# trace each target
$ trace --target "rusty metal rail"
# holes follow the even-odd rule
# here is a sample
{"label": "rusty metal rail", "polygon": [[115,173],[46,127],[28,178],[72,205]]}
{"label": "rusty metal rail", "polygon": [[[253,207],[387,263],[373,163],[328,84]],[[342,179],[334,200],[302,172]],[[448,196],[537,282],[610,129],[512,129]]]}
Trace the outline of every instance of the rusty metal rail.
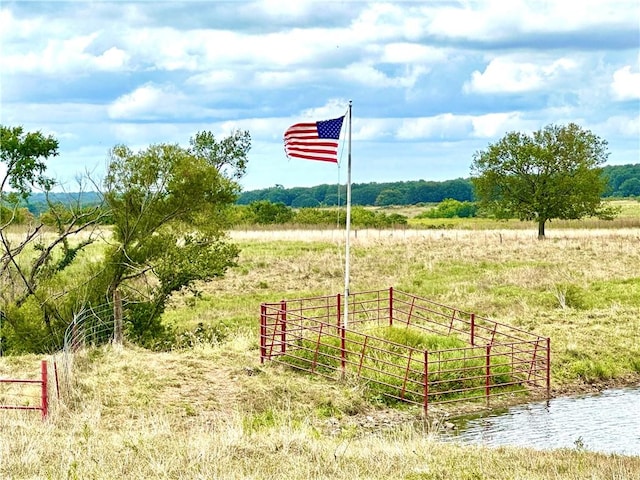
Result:
{"label": "rusty metal rail", "polygon": [[[283,363],[297,369],[332,378],[355,376],[366,382],[371,391],[386,398],[421,405],[426,411],[431,404],[484,400],[487,404],[492,397],[532,391],[543,391],[550,395],[550,340],[515,327],[493,321],[390,288],[386,290],[352,293],[349,297],[348,329],[343,326],[341,317],[344,298],[340,295],[281,301],[261,304],[260,339],[260,358],[263,363],[267,360]],[[427,336],[454,337],[465,343],[465,347],[432,350],[404,345],[371,333],[374,327],[406,328]]]}
{"label": "rusty metal rail", "polygon": [[35,384],[40,386],[40,391],[37,397],[23,393],[18,395],[10,395],[0,390],[0,399],[4,400],[6,397],[17,397],[24,402],[28,402],[37,398],[39,405],[31,405],[27,403],[23,403],[15,402],[17,404],[0,404],[0,409],[23,410],[37,410],[41,411],[42,418],[45,419],[48,414],[48,384],[47,361],[42,359],[41,364],[41,370],[40,379],[10,379],[0,378],[0,385],[15,384]]}

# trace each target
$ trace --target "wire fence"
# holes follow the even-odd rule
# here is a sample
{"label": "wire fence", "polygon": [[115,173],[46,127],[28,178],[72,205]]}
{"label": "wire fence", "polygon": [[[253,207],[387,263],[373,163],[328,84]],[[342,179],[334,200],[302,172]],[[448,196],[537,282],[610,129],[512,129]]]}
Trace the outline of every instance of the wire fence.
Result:
{"label": "wire fence", "polygon": [[122,331],[116,327],[122,323],[114,321],[117,315],[122,315],[122,307],[116,295],[114,303],[108,303],[97,306],[84,306],[73,318],[64,333],[61,350],[51,355],[48,360],[42,360],[40,378],[6,378],[0,378],[0,410],[40,410],[44,419],[53,408],[59,405],[51,400],[71,402],[74,386],[73,373],[74,362],[78,354],[90,348],[97,347],[114,341],[121,342]]}
{"label": "wire fence", "polygon": [[87,306],[77,313],[65,331],[62,351],[54,355],[54,361],[57,368],[57,388],[63,398],[68,399],[72,391],[73,385],[73,367],[75,355],[89,347],[97,347],[114,341],[115,325],[114,305],[110,303],[95,307]]}

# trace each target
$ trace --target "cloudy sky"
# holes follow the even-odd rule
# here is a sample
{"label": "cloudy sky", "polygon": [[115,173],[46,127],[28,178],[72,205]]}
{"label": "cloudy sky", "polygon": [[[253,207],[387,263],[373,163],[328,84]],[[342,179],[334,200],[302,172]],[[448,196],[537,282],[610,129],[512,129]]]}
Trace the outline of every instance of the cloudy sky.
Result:
{"label": "cloudy sky", "polygon": [[304,1],[300,0],[222,1],[0,1],[0,123],[53,134],[60,142],[60,156],[49,162],[49,170],[71,189],[78,174],[88,171],[98,178],[104,171],[109,149],[118,143],[139,149],[154,143],[179,143],[185,145],[196,132],[208,129],[221,138],[234,129],[249,130],[252,140],[248,171],[241,183],[246,191],[280,184],[288,188],[346,181],[347,153],[343,151],[341,166],[319,162],[286,159],[283,149],[282,134],[294,122],[341,117],[353,101],[352,181],[356,183],[407,180],[443,180],[469,176],[473,154],[510,131],[533,131],[549,124],[577,123],[609,141],[609,164],[640,163],[640,2],[636,0],[582,0],[577,3],[561,0],[412,1]]}

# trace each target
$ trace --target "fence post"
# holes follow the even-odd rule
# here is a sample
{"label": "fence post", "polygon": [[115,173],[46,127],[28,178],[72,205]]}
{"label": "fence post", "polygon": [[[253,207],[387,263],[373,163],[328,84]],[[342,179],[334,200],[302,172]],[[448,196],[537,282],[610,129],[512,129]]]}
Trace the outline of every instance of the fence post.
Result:
{"label": "fence post", "polygon": [[72,324],[71,340],[72,346],[72,352],[77,352],[81,348],[78,342],[79,342],[78,326],[77,322],[77,318],[74,314],[74,318]]}
{"label": "fence post", "polygon": [[286,343],[287,315],[286,316],[287,308],[287,304],[285,300],[282,300],[280,305],[281,309],[281,353],[285,354],[286,350]]}
{"label": "fence post", "polygon": [[428,396],[429,392],[428,383],[429,383],[428,376],[429,372],[428,365],[428,352],[426,349],[424,352],[424,393],[423,391],[424,396],[424,400],[423,404],[425,417],[428,412]]}
{"label": "fence post", "polygon": [[491,345],[486,345],[486,373],[485,390],[486,402],[489,406],[489,400],[491,384],[491,374],[490,363]]}
{"label": "fence post", "polygon": [[346,334],[344,326],[340,326],[341,348],[341,361],[342,377],[344,378],[346,366]]}
{"label": "fence post", "polygon": [[47,394],[48,390],[47,373],[47,361],[42,359],[41,364],[41,402],[42,420],[46,419],[48,412],[48,398]]}
{"label": "fence post", "polygon": [[551,371],[550,366],[551,357],[550,342],[550,337],[547,337],[547,352],[546,373],[546,379],[547,399],[551,398],[550,397],[550,387],[551,389],[550,374]]}
{"label": "fence post", "polygon": [[471,346],[475,346],[475,314],[473,313],[471,314],[470,323],[471,321],[470,330],[470,340]]}
{"label": "fence post", "polygon": [[390,287],[389,290],[389,326],[393,326],[393,287]]}
{"label": "fence post", "polygon": [[118,345],[122,345],[123,339],[123,321],[122,300],[121,296],[120,291],[116,289],[113,294],[114,308],[114,343]]}
{"label": "fence post", "polygon": [[264,364],[266,355],[266,306],[263,304],[261,304],[260,329],[260,360],[261,364]]}
{"label": "fence post", "polygon": [[59,400],[60,398],[60,390],[58,373],[57,364],[55,357],[54,358],[54,372],[56,388],[57,399]]}
{"label": "fence post", "polygon": [[342,325],[342,319],[341,298],[341,294],[339,293],[338,292],[336,300],[337,318],[337,323],[336,321],[337,329],[337,333],[339,333]]}

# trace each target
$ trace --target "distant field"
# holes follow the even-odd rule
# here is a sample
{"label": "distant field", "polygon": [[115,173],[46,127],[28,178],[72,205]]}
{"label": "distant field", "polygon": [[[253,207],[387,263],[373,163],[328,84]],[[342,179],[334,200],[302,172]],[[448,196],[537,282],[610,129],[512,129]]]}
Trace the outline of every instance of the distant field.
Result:
{"label": "distant field", "polygon": [[[419,210],[417,206],[404,209],[400,207],[392,209],[394,213],[399,213],[409,218],[409,226],[413,228],[450,228],[473,229],[526,229],[537,231],[537,224],[533,222],[525,222],[517,220],[510,220],[506,221],[481,218],[474,218],[466,219],[462,218],[444,219],[418,219],[414,217],[423,211],[431,207],[427,206]],[[596,218],[586,218],[579,220],[553,220],[547,223],[547,230],[560,229],[595,229],[640,228],[640,201],[627,199],[625,200],[612,200],[607,203],[621,210],[615,219],[610,221],[600,220]]]}
{"label": "distant field", "polygon": [[[350,286],[352,292],[384,288],[390,286],[502,322],[513,324],[552,338],[553,364],[553,384],[557,391],[571,390],[593,382],[625,381],[627,377],[637,378],[640,370],[640,348],[636,340],[640,335],[637,312],[640,307],[640,229],[551,229],[545,242],[537,239],[535,230],[359,230],[351,235]],[[276,230],[272,231],[235,231],[230,234],[242,249],[239,266],[230,270],[226,278],[200,285],[198,297],[176,297],[172,308],[165,314],[167,322],[191,328],[199,322],[216,324],[232,338],[238,334],[255,336],[257,308],[260,302],[338,293],[344,290],[344,232],[333,230]],[[593,343],[593,335],[598,335],[598,344]]]}

